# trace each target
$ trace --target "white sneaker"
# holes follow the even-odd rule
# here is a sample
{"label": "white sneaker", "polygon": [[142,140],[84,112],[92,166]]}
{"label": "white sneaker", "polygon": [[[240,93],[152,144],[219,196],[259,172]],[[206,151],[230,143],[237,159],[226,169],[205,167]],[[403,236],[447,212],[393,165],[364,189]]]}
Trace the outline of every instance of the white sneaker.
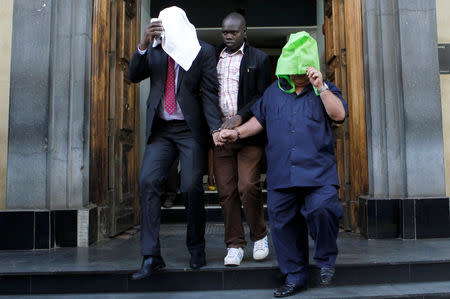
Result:
{"label": "white sneaker", "polygon": [[253,254],[254,261],[255,260],[262,260],[266,258],[268,256],[269,252],[268,239],[266,235],[264,238],[259,240],[254,243]]}
{"label": "white sneaker", "polygon": [[241,248],[227,248],[227,254],[225,258],[224,259],[224,265],[227,266],[239,266],[243,258],[244,252],[245,251]]}

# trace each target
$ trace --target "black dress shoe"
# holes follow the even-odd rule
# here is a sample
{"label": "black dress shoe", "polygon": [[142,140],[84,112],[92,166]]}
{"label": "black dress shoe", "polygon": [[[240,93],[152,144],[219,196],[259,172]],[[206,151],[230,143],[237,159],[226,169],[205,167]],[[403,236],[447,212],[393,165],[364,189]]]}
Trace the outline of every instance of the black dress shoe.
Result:
{"label": "black dress shoe", "polygon": [[334,275],[335,271],[333,267],[324,267],[320,269],[320,284],[326,286],[326,285],[330,285],[334,277]]}
{"label": "black dress shoe", "polygon": [[140,270],[132,275],[132,280],[137,280],[145,278],[149,276],[153,273],[158,271],[165,267],[165,263],[161,257],[157,257],[151,256],[143,259],[142,265]]}
{"label": "black dress shoe", "polygon": [[306,290],[306,286],[298,286],[293,284],[287,283],[286,283],[274,291],[274,297],[284,297],[291,296],[295,294],[304,290]]}
{"label": "black dress shoe", "polygon": [[190,267],[193,269],[198,269],[206,265],[206,260],[205,255],[192,255],[190,261]]}

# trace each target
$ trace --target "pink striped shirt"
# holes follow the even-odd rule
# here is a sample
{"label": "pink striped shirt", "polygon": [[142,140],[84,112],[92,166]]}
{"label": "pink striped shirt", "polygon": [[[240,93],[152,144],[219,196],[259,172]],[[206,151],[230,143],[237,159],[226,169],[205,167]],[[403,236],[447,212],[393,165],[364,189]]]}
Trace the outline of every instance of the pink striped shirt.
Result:
{"label": "pink striped shirt", "polygon": [[238,99],[240,67],[240,66],[244,51],[244,43],[239,50],[231,54],[227,53],[225,49],[221,52],[217,66],[217,72],[219,84],[219,102],[223,116],[227,118],[231,117],[237,114],[238,109],[237,105]]}

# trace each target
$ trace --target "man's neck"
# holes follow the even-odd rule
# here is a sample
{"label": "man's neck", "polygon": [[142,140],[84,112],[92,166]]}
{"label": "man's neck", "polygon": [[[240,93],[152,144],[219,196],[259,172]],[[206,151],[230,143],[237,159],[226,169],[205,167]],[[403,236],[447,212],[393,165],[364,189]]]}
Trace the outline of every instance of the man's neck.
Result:
{"label": "man's neck", "polygon": [[297,86],[296,84],[295,89],[295,91],[298,96],[304,89],[308,84],[305,85]]}
{"label": "man's neck", "polygon": [[244,44],[244,43],[242,44],[238,47],[235,49],[230,49],[227,47],[225,47],[225,52],[229,54],[232,54],[240,50]]}

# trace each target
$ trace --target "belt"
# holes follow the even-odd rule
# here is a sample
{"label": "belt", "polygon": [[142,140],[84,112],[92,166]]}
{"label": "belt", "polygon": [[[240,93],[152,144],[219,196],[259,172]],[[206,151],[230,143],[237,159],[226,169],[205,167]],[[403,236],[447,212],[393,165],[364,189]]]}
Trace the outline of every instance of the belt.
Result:
{"label": "belt", "polygon": [[167,124],[171,125],[169,124],[177,125],[186,124],[186,121],[184,120],[179,120],[175,119],[171,120],[166,120],[159,118],[161,117],[156,117],[156,121],[157,121],[163,124]]}

